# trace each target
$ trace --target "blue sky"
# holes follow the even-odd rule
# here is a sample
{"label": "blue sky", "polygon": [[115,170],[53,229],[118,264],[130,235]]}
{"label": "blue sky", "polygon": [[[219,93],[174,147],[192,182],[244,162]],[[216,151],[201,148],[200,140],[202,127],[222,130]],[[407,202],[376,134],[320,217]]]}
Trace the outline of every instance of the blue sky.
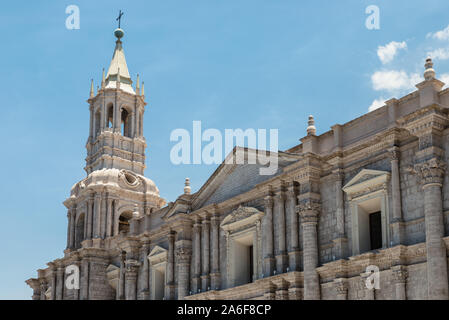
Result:
{"label": "blue sky", "polygon": [[[190,1],[18,1],[1,4],[2,49],[0,53],[2,118],[0,129],[2,140],[0,199],[2,230],[0,234],[0,299],[29,299],[32,293],[24,282],[48,261],[62,256],[66,243],[66,210],[62,203],[68,197],[71,186],[84,177],[85,143],[88,135],[89,115],[87,101],[91,77],[99,84],[102,67],[107,68],[113,53],[115,21],[119,8],[125,12],[122,26],[126,34],[123,41],[129,69],[133,79],[138,72],[144,81],[148,106],[145,114],[144,131],[148,144],[146,176],[154,180],[166,201],[174,201],[182,192],[185,177],[190,177],[193,191],[198,190],[217,165],[172,165],[170,161],[170,132],[177,128],[191,129],[193,120],[201,120],[203,128],[252,128],[279,129],[279,145],[281,150],[294,146],[305,133],[308,114],[314,114],[318,133],[325,133],[334,123],[344,123],[380,105],[380,101],[412,91],[423,72],[424,60],[429,52],[434,56],[436,73],[449,83],[449,36],[448,1],[431,0],[427,1],[331,1],[194,0]],[[66,7],[72,4],[80,6],[81,30],[65,29]],[[376,4],[380,10],[380,30],[367,30],[365,7]]]}

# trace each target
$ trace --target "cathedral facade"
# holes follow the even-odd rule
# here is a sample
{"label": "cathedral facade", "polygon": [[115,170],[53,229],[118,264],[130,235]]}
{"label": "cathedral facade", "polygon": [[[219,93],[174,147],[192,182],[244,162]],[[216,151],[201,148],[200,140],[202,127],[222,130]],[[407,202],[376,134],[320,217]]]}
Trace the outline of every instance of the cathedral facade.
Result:
{"label": "cathedral facade", "polygon": [[[448,299],[449,197],[449,176],[447,168],[449,153],[449,90],[436,78],[432,61],[427,58],[423,81],[416,85],[417,90],[399,99],[388,100],[384,106],[347,123],[335,125],[327,132],[317,136],[312,116],[306,134],[295,147],[277,153],[278,169],[274,175],[260,175],[261,164],[222,163],[198,191],[192,194],[188,178],[183,193],[175,201],[166,204],[154,182],[144,176],[146,140],[143,135],[143,120],[146,103],[144,88],[137,79],[135,87],[129,74],[122,46],[123,30],[117,29],[115,50],[109,69],[96,93],[92,84],[89,97],[90,131],[87,143],[86,178],[74,185],[64,204],[68,211],[67,247],[62,258],[49,262],[47,268],[38,270],[37,277],[25,281],[33,290],[33,300],[71,300],[125,299],[129,300],[212,299],[350,300],[363,299]],[[79,277],[79,286],[70,286],[68,267]],[[239,153],[246,157],[258,150],[235,148],[231,155]]]}

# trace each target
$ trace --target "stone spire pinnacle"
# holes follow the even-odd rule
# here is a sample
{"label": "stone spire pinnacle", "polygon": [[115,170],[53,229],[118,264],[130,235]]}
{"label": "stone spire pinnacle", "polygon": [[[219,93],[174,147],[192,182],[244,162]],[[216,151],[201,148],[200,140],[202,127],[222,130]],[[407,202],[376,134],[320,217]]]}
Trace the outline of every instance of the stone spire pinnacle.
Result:
{"label": "stone spire pinnacle", "polygon": [[139,95],[140,95],[140,83],[139,74],[137,74],[136,85],[136,94]]}
{"label": "stone spire pinnacle", "polygon": [[436,74],[434,69],[433,68],[433,63],[431,58],[429,56],[426,60],[425,67],[424,77],[426,81],[432,80],[435,79]]}
{"label": "stone spire pinnacle", "polygon": [[315,123],[313,115],[309,115],[308,121],[307,134],[308,135],[316,135],[316,130]]}
{"label": "stone spire pinnacle", "polygon": [[105,87],[105,69],[103,68],[102,72],[102,76],[101,87],[103,90]]}
{"label": "stone spire pinnacle", "polygon": [[191,193],[190,180],[189,178],[186,178],[185,181],[184,194],[189,194]]}
{"label": "stone spire pinnacle", "polygon": [[121,40],[124,36],[124,31],[119,28],[113,32],[117,39],[115,48],[113,56],[107,74],[105,81],[105,88],[114,88],[118,87],[116,82],[120,83],[120,88],[125,91],[129,93],[135,93],[132,87],[132,81],[129,73]]}
{"label": "stone spire pinnacle", "polygon": [[144,82],[142,82],[141,95],[144,96],[145,96],[144,86]]}
{"label": "stone spire pinnacle", "polygon": [[92,78],[91,80],[90,95],[89,94],[90,98],[92,98],[94,97],[94,83]]}

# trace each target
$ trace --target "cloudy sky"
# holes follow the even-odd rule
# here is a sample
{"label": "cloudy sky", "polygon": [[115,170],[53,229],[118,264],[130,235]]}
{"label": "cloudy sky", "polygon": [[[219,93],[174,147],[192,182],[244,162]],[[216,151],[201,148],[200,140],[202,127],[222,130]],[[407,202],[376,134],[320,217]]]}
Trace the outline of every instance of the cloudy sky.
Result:
{"label": "cloudy sky", "polygon": [[[2,48],[0,52],[2,119],[0,130],[3,144],[1,157],[0,210],[2,229],[0,236],[0,298],[29,298],[33,292],[23,283],[48,261],[62,256],[66,243],[67,213],[62,203],[68,197],[71,185],[84,178],[85,144],[88,136],[89,114],[87,101],[91,77],[99,85],[102,67],[107,68],[113,53],[115,21],[119,8],[125,12],[122,26],[126,33],[123,41],[129,69],[133,79],[139,73],[145,84],[148,107],[145,114],[144,131],[148,144],[146,176],[154,180],[166,201],[174,201],[182,192],[185,177],[190,177],[193,191],[197,191],[215,169],[216,165],[175,165],[170,162],[170,133],[177,128],[192,130],[192,121],[200,120],[203,128],[279,129],[279,148],[284,150],[293,146],[305,135],[308,115],[314,114],[318,134],[326,132],[336,123],[341,124],[383,105],[384,100],[410,93],[422,78],[425,58],[429,55],[434,59],[437,76],[449,84],[449,4],[448,0],[408,1],[353,0],[331,1],[206,0],[178,1],[29,1],[17,0],[2,4],[0,23],[2,30]],[[76,4],[80,10],[80,30],[66,29],[66,8]],[[372,5],[379,7],[380,29],[372,31],[366,27],[366,8]]]}

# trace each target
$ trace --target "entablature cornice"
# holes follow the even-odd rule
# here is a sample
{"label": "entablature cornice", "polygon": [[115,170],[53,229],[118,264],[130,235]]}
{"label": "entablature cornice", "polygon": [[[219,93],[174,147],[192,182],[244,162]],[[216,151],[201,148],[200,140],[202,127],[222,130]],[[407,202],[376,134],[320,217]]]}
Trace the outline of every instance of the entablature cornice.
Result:
{"label": "entablature cornice", "polygon": [[397,120],[400,126],[409,131],[413,135],[418,137],[424,135],[434,132],[442,133],[442,131],[446,129],[449,123],[448,118],[448,112],[446,108],[438,104],[434,104],[423,108],[422,108]]}

